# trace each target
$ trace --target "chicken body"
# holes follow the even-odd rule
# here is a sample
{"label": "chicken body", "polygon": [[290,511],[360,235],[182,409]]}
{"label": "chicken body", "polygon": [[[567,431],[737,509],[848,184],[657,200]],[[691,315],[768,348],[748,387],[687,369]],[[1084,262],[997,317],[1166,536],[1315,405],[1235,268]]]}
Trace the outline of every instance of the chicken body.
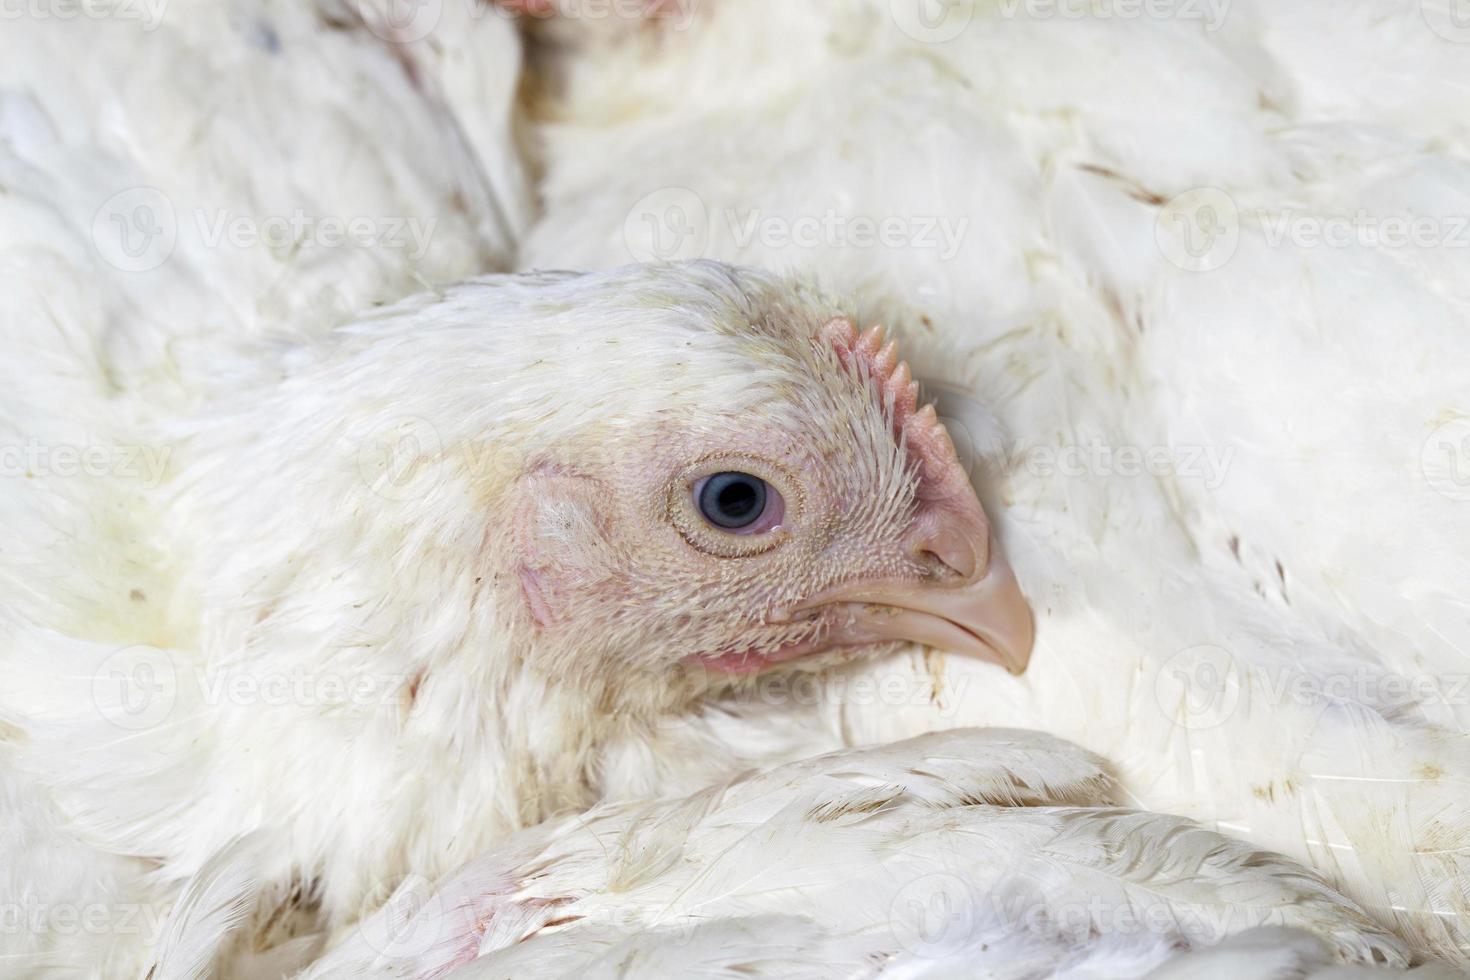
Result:
{"label": "chicken body", "polygon": [[[433,887],[415,882],[304,976],[313,980],[354,977],[653,976],[861,977],[1144,978],[1170,959],[1183,971],[1200,955],[1199,969],[1231,961],[1250,978],[1298,977],[1342,963],[1402,966],[1398,943],[1302,867],[1169,816],[1110,808],[1111,782],[1099,763],[1074,747],[1035,732],[956,730],[883,746],[837,752],[719,783],[686,798],[597,807],[578,819],[535,828]],[[1397,970],[1364,970],[1363,976],[1402,976]]]}
{"label": "chicken body", "polygon": [[[987,523],[932,415],[916,408],[906,370],[872,332],[860,338],[838,307],[801,283],[708,263],[479,280],[407,301],[307,342],[253,347],[215,374],[218,384],[187,419],[158,423],[150,439],[171,449],[169,477],[135,501],[134,527],[149,529],[161,563],[150,569],[149,601],[166,612],[135,629],[94,621],[90,637],[33,627],[18,634],[0,713],[15,729],[6,759],[63,816],[66,831],[107,855],[145,857],[157,886],[229,872],[261,885],[238,899],[258,915],[253,944],[266,948],[300,930],[336,930],[377,905],[406,873],[434,877],[464,863],[506,832],[594,802],[602,791],[602,751],[610,741],[650,738],[661,722],[716,688],[752,683],[777,662],[820,666],[940,628],[975,646],[991,624],[997,653],[1030,620],[1000,557],[991,554]],[[714,526],[699,486],[729,473],[758,474],[774,523],[743,532]]]}

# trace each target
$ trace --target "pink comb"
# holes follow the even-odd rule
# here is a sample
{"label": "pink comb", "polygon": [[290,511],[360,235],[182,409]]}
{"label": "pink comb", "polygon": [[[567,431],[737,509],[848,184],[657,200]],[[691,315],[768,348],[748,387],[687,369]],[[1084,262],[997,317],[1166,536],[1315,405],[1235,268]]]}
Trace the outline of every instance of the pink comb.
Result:
{"label": "pink comb", "polygon": [[851,319],[837,316],[821,328],[820,334],[835,350],[844,366],[856,373],[864,373],[877,387],[879,397],[886,411],[891,412],[895,436],[903,440],[910,458],[917,467],[924,497],[945,495],[961,488],[954,483],[957,478],[965,490],[969,488],[951,438],[939,420],[932,403],[918,408],[918,387],[906,362],[899,361],[896,341],[886,341],[884,326],[876,325],[860,334]]}

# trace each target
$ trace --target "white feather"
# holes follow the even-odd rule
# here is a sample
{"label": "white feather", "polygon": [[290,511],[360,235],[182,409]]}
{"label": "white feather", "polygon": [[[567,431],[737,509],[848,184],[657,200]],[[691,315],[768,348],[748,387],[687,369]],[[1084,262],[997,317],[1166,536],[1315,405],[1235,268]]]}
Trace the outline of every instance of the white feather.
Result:
{"label": "white feather", "polygon": [[[1402,964],[1399,944],[1303,868],[1171,817],[1109,808],[1044,805],[1061,799],[1097,800],[1108,784],[1096,763],[1066,744],[1032,733],[959,730],[871,749],[849,750],[742,777],[686,798],[641,805],[611,805],[513,837],[502,849],[448,878],[405,921],[391,908],[365,924],[302,978],[361,976],[511,976],[539,961],[538,975],[636,975],[861,977],[950,975],[962,962],[979,977],[1143,976],[1178,949],[1208,948],[1243,930],[1270,923],[1311,930],[1347,962]],[[1292,941],[1328,961],[1316,939],[1288,940],[1277,958],[1295,963]],[[391,932],[399,946],[387,955],[378,939]]]}

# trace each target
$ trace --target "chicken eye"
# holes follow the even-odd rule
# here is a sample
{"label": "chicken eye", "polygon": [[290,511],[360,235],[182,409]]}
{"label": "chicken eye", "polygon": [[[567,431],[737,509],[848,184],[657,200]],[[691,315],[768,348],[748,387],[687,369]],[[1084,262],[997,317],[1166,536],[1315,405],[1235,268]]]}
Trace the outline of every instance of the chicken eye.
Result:
{"label": "chicken eye", "polygon": [[[789,532],[800,520],[803,497],[799,483],[777,465],[764,460],[727,457],[723,459],[706,459],[668,483],[667,517],[687,543],[696,550],[717,558],[749,558],[775,548],[790,538]],[[795,493],[789,502],[785,493]]]}
{"label": "chicken eye", "polygon": [[718,527],[729,530],[745,528],[756,522],[765,508],[767,488],[763,480],[748,474],[736,472],[716,473],[702,481],[697,491],[699,509],[706,520]]}
{"label": "chicken eye", "polygon": [[773,499],[779,501],[779,493],[758,477],[740,472],[720,472],[705,478],[695,487],[694,494],[700,512],[704,519],[716,527],[729,531],[752,533],[756,530],[766,530],[762,518],[767,516]]}

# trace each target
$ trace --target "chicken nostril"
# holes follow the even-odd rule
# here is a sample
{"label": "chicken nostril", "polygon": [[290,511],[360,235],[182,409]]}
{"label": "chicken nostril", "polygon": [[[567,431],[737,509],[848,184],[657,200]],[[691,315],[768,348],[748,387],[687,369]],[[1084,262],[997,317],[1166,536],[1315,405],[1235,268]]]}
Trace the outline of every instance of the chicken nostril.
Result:
{"label": "chicken nostril", "polygon": [[986,574],[989,562],[989,526],[977,501],[972,501],[970,506],[949,506],[932,504],[921,509],[909,527],[904,542],[908,555],[935,578],[971,582]]}
{"label": "chicken nostril", "polygon": [[970,579],[975,575],[977,564],[974,550],[966,541],[928,541],[918,551],[917,557],[936,577]]}

